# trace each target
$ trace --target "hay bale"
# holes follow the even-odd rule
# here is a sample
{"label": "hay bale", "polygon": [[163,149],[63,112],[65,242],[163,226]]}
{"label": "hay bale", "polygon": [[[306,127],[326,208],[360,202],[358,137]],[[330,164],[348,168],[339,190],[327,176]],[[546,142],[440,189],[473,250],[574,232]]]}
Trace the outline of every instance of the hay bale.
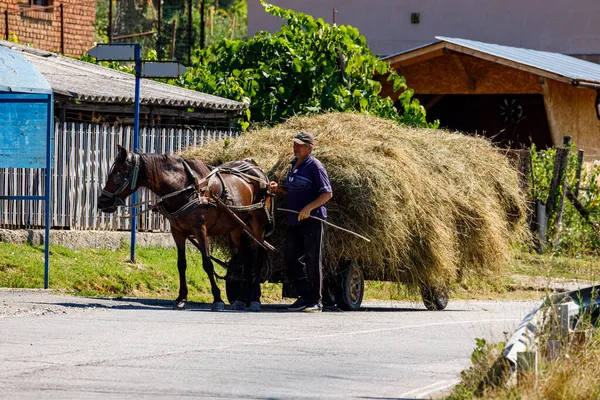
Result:
{"label": "hay bale", "polygon": [[[458,276],[473,273],[489,275],[500,273],[506,264],[510,239],[524,232],[525,201],[518,185],[518,172],[510,166],[506,158],[485,139],[456,134],[441,130],[430,130],[400,126],[391,121],[370,116],[347,113],[333,113],[317,116],[293,118],[276,127],[251,131],[228,143],[216,142],[185,153],[186,157],[198,157],[210,165],[218,165],[227,161],[252,157],[274,180],[283,181],[293,154],[291,138],[299,131],[312,131],[316,139],[314,154],[328,170],[334,193],[333,199],[328,204],[328,221],[372,238],[370,243],[338,230],[326,228],[323,259],[326,269],[335,269],[341,260],[352,260],[362,266],[367,278],[402,282],[413,288],[424,282],[437,286]],[[280,211],[276,215],[277,229],[270,241],[282,249],[286,215]],[[283,208],[285,197],[277,199],[277,205]],[[272,257],[268,265],[279,262]]]}

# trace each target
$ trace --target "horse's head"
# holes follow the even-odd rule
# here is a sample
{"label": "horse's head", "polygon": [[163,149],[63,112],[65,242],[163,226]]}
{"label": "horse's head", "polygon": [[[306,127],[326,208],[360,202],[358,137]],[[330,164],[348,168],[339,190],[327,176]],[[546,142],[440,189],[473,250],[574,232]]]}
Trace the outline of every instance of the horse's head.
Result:
{"label": "horse's head", "polygon": [[140,156],[131,152],[118,145],[118,154],[111,168],[105,185],[98,199],[98,208],[102,211],[108,213],[112,213],[116,211],[117,207],[125,204],[123,201],[137,189],[139,169],[140,167]]}

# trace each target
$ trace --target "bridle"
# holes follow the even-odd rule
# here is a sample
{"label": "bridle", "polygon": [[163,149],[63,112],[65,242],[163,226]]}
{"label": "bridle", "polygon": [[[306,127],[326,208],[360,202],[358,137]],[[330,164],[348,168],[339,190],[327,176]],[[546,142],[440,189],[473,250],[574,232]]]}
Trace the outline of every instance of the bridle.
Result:
{"label": "bridle", "polygon": [[[114,206],[125,206],[125,201],[119,195],[129,186],[133,192],[136,188],[140,167],[140,158],[139,154],[133,153],[134,161],[134,166],[132,170],[126,175],[123,181],[114,193],[101,189],[101,194],[107,197],[112,200]],[[109,176],[111,176],[114,170],[115,166],[114,164],[109,172]]]}

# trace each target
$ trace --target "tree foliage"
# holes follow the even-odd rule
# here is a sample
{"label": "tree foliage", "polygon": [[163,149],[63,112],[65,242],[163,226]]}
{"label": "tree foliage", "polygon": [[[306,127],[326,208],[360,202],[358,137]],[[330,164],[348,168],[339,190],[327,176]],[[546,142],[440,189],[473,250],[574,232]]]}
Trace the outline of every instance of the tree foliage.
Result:
{"label": "tree foliage", "polygon": [[[180,86],[244,102],[249,104],[248,120],[255,122],[277,123],[293,115],[338,111],[356,111],[395,120],[400,123],[421,126],[438,126],[427,122],[424,108],[412,97],[413,91],[408,89],[404,78],[373,54],[368,47],[365,39],[355,27],[331,25],[308,15],[261,2],[269,14],[282,18],[285,22],[279,31],[273,33],[261,32],[245,40],[223,40],[206,49],[195,53],[195,62],[185,75],[176,81]],[[377,74],[393,83],[394,92],[399,92],[400,114],[395,107],[392,99],[379,97],[383,85],[373,77]]]}

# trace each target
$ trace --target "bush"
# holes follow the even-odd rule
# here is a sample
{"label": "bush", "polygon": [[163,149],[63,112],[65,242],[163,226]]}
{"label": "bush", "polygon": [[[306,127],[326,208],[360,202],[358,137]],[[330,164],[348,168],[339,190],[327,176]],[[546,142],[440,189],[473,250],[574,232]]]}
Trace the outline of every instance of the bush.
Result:
{"label": "bush", "polygon": [[[265,11],[286,21],[279,31],[273,33],[261,32],[246,40],[225,40],[195,54],[194,66],[189,69],[185,75],[175,82],[181,86],[243,102],[249,104],[248,119],[242,126],[247,127],[250,121],[273,124],[299,114],[313,114],[331,111],[356,111],[395,120],[400,123],[418,126],[438,126],[426,122],[424,109],[412,96],[414,92],[407,88],[405,80],[370,51],[363,37],[355,27],[331,25],[305,14],[284,9],[264,3]],[[394,91],[401,92],[399,99],[402,109],[399,114],[392,99],[380,97],[381,83],[374,79],[375,74],[386,75],[388,80],[393,82]]]}
{"label": "bush", "polygon": [[[558,233],[556,242],[552,244],[552,253],[569,256],[590,255],[600,255],[600,237],[598,233],[598,228],[594,228],[590,222],[586,221],[569,200],[565,198],[562,226]],[[539,151],[533,146],[531,151],[533,171],[533,179],[531,180],[529,197],[535,200],[541,200],[547,202],[552,179],[556,152],[555,148]],[[582,169],[581,181],[578,199],[589,213],[591,221],[598,221],[600,216],[600,162],[596,161]],[[576,173],[578,162],[574,144],[572,145],[570,153],[566,177],[568,190],[574,191],[576,184]],[[555,221],[549,221],[550,227]]]}

